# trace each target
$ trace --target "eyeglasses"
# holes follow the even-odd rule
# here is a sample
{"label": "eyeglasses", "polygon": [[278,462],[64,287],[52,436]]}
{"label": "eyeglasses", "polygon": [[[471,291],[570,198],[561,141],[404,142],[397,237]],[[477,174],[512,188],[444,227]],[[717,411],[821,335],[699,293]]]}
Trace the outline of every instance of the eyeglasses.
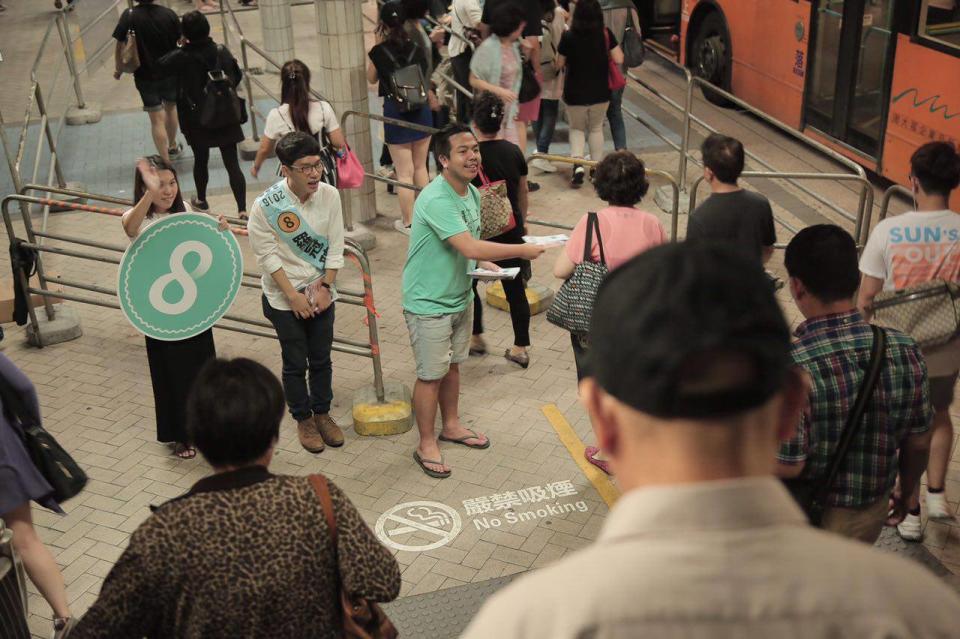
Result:
{"label": "eyeglasses", "polygon": [[289,169],[305,174],[311,173],[322,174],[324,170],[323,164],[320,162],[314,164],[302,166],[298,166],[288,165]]}

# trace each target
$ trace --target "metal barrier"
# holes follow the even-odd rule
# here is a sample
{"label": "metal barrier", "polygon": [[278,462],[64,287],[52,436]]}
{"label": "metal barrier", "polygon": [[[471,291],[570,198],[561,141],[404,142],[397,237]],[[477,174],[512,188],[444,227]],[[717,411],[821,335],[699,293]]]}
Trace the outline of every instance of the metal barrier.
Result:
{"label": "metal barrier", "polygon": [[[773,166],[753,153],[747,152],[746,156],[770,171],[764,173],[754,172],[754,176],[772,179],[783,179],[796,188],[855,224],[855,237],[861,245],[866,239],[862,236],[869,230],[874,198],[873,190],[863,167],[753,106],[729,92],[693,75],[691,71],[654,48],[647,47],[647,51],[658,56],[683,73],[686,85],[684,105],[674,101],[631,71],[626,75],[636,84],[642,87],[682,114],[681,142],[679,146],[658,132],[655,127],[633,112],[624,109],[632,117],[643,124],[680,154],[676,180],[680,186],[686,185],[688,165],[690,161],[700,165],[700,161],[690,153],[691,123],[695,123],[713,134],[718,131],[703,120],[693,115],[694,89],[699,85],[726,99],[833,161],[852,170],[853,174],[783,172],[775,171]],[[833,179],[859,182],[861,187],[856,215],[852,215],[823,196],[797,182],[810,179]]]}
{"label": "metal barrier", "polygon": [[[647,169],[645,175],[666,181],[673,191],[673,203],[671,213],[671,241],[677,241],[679,217],[679,186],[675,178],[669,172]],[[543,159],[551,162],[592,167],[596,166],[597,161],[548,154],[534,153],[528,158],[528,162],[537,159]],[[539,225],[570,230],[572,227],[530,218],[526,222]]]}
{"label": "metal barrier", "polygon": [[[251,75],[248,60],[248,49],[256,53],[267,63],[279,72],[282,68],[282,64],[277,62],[262,49],[247,39],[237,18],[234,10],[231,6],[229,0],[219,0],[220,3],[224,37],[224,46],[228,48],[228,26],[225,15],[229,14],[233,22],[236,33],[240,43],[241,62],[246,93],[251,113],[249,120],[252,140],[259,142],[260,139],[256,121],[258,116],[265,120],[265,114],[260,113],[256,106],[252,87],[253,83],[269,97],[280,104],[280,96],[276,95],[273,91],[257,78]],[[330,102],[323,95],[311,87],[310,94],[320,100]],[[308,4],[307,1],[295,4]],[[246,10],[256,10],[254,7]]]}
{"label": "metal barrier", "polygon": [[[111,264],[120,264],[120,258],[41,244],[37,240],[41,238],[122,254],[128,247],[63,234],[34,230],[30,215],[23,215],[23,222],[27,240],[22,246],[36,250],[38,254],[36,263],[39,288],[31,287],[26,274],[21,269],[16,275],[26,293],[28,314],[39,343],[40,329],[32,296],[37,295],[43,299],[47,317],[52,320],[56,315],[50,298],[55,298],[79,303],[119,309],[119,304],[87,296],[49,290],[50,281],[65,287],[116,297],[116,291],[106,287],[62,278],[47,278],[40,253],[48,253]],[[375,395],[378,402],[384,402],[385,396],[377,324],[377,314],[374,303],[370,263],[363,248],[347,237],[344,249],[345,255],[359,266],[363,285],[363,292],[338,288],[339,302],[365,307],[369,339],[367,343],[335,337],[331,350],[371,358],[373,365]],[[0,210],[11,244],[18,240],[9,209],[11,203],[48,205],[54,203],[67,209],[117,216],[122,215],[124,210],[72,203],[62,203],[46,198],[18,194],[3,197]],[[252,329],[221,322],[216,323],[216,328],[263,337],[277,339],[272,323],[227,313],[222,319],[228,322],[256,327]],[[87,199],[104,201],[132,206],[132,202],[106,196],[84,194]],[[259,283],[244,280],[242,287],[261,289]],[[247,278],[260,278],[261,273],[244,271],[243,276]],[[48,186],[26,185],[27,189],[47,190]],[[246,235],[245,229],[231,229],[235,234]],[[53,192],[70,191],[55,188]],[[272,329],[267,332],[256,328]]]}
{"label": "metal barrier", "polygon": [[883,221],[888,215],[891,201],[894,195],[902,195],[913,199],[913,192],[906,188],[900,185],[893,185],[886,190],[882,196],[878,218],[878,222]]}

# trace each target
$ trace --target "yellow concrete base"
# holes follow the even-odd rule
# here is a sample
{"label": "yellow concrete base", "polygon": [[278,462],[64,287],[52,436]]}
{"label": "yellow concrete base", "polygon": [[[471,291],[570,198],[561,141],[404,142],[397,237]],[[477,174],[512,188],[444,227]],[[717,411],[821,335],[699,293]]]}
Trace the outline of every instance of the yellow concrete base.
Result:
{"label": "yellow concrete base", "polygon": [[413,423],[410,391],[405,385],[395,382],[386,382],[385,387],[385,402],[378,403],[373,386],[357,391],[354,397],[352,415],[355,430],[359,435],[372,436],[380,436],[401,434],[411,430]]}
{"label": "yellow concrete base", "polygon": [[[539,284],[528,284],[526,290],[526,294],[530,307],[531,315],[535,315],[547,310],[554,299],[554,290]],[[509,311],[509,307],[501,282],[494,282],[486,286],[486,301],[489,306],[505,311]]]}

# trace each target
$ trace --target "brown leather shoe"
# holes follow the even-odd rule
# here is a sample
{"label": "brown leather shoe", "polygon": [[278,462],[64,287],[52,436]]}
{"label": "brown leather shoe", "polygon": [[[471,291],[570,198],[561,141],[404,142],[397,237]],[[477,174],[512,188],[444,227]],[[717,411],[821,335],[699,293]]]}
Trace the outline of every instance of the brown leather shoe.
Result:
{"label": "brown leather shoe", "polygon": [[309,452],[314,453],[322,452],[325,448],[324,439],[318,429],[315,417],[311,417],[298,422],[298,430],[299,440],[303,448]]}
{"label": "brown leather shoe", "polygon": [[323,415],[315,415],[314,418],[316,420],[317,428],[324,442],[331,447],[338,447],[343,445],[344,441],[344,436],[342,431],[333,419],[327,414]]}

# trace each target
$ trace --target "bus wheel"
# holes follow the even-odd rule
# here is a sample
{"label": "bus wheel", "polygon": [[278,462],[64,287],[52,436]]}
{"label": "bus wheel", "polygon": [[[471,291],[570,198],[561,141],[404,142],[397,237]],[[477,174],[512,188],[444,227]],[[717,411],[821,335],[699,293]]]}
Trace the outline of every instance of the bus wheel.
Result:
{"label": "bus wheel", "polygon": [[[693,39],[690,52],[690,67],[693,74],[727,91],[730,90],[729,73],[732,62],[729,35],[720,14],[715,11],[708,14],[701,23]],[[713,104],[723,107],[733,107],[733,103],[705,86],[701,86],[704,97]]]}

